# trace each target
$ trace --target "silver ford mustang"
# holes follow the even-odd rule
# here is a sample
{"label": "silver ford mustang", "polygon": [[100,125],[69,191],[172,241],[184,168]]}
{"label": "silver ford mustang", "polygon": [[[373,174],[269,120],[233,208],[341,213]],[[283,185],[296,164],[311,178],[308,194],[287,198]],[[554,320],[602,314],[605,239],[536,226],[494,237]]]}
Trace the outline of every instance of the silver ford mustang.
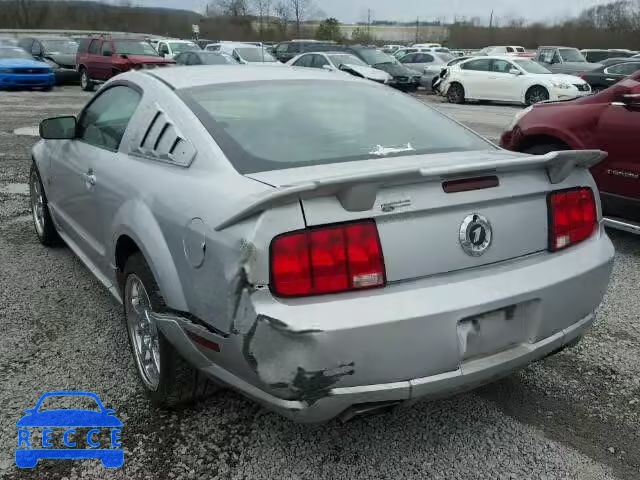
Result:
{"label": "silver ford mustang", "polygon": [[604,231],[596,187],[588,169],[605,156],[599,151],[561,152],[535,157],[504,151],[413,98],[380,84],[318,70],[241,66],[211,67],[128,72],[105,84],[78,117],[49,118],[40,125],[41,140],[34,148],[30,183],[33,218],[40,242],[48,246],[62,239],[123,305],[132,351],[142,383],[155,403],[170,406],[191,399],[209,384],[229,386],[297,422],[319,422],[389,407],[411,400],[448,395],[489,382],[578,341],[594,321],[594,313],[608,285],[614,250]]}

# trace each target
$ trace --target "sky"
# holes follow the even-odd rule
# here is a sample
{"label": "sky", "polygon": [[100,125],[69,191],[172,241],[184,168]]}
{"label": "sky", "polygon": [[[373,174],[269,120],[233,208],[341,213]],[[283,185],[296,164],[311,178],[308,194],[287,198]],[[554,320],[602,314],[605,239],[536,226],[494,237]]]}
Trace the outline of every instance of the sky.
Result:
{"label": "sky", "polygon": [[[420,0],[314,0],[314,2],[326,15],[338,18],[343,23],[366,21],[368,8],[372,10],[372,19],[385,20],[414,21],[417,16],[426,20],[441,18],[451,21],[455,16],[468,18],[479,16],[487,23],[492,9],[497,17],[523,18],[533,21],[555,20],[576,14],[584,8],[608,2],[604,0],[572,0],[564,2],[560,0]],[[207,0],[135,0],[134,3],[147,6],[171,7],[203,11]]]}

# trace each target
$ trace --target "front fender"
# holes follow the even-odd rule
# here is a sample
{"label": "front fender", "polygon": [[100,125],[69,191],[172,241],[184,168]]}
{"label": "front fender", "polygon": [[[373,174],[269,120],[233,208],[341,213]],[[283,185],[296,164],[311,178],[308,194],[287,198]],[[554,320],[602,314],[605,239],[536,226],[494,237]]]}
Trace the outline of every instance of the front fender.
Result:
{"label": "front fender", "polygon": [[[572,133],[546,126],[541,125],[528,128],[522,131],[522,135],[519,144],[528,138],[538,136],[554,137],[561,141],[573,149],[582,149],[587,148]],[[519,148],[520,144],[516,147]]]}
{"label": "front fender", "polygon": [[137,199],[132,199],[121,206],[114,218],[111,229],[114,233],[109,248],[110,261],[114,272],[116,271],[116,247],[118,239],[123,235],[129,236],[137,245],[144,256],[156,280],[166,304],[173,309],[183,311],[188,311],[187,305],[182,284],[169,248],[159,224],[149,208]]}

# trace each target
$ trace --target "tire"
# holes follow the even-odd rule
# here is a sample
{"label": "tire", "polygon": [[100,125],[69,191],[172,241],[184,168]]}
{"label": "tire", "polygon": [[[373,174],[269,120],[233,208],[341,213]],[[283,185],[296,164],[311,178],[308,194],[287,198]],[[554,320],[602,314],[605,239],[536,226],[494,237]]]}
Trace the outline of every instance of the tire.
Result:
{"label": "tire", "polygon": [[549,100],[550,96],[548,90],[541,86],[533,86],[526,92],[525,97],[525,104],[528,106],[544,101]]}
{"label": "tire", "polygon": [[80,73],[80,84],[83,91],[91,92],[94,91],[95,86],[94,82],[90,79],[88,72],[86,68],[81,68]]}
{"label": "tire", "polygon": [[447,99],[449,103],[457,104],[461,104],[465,103],[465,93],[464,88],[461,84],[457,83],[452,83],[449,87],[447,91]]}
{"label": "tire", "polygon": [[543,155],[552,152],[557,151],[568,150],[569,148],[568,146],[558,143],[541,143],[539,144],[533,145],[523,149],[523,153],[527,153],[533,155]]}
{"label": "tire", "polygon": [[[149,311],[157,313],[165,312],[167,308],[156,281],[146,261],[140,252],[136,252],[127,259],[124,271],[123,297],[124,313],[130,345],[139,377],[151,401],[155,406],[167,408],[193,403],[219,388],[197,370],[190,366],[164,336],[150,316],[143,314]],[[141,318],[150,319],[145,327],[150,338],[148,342],[141,341],[140,337],[142,330],[135,328],[140,326]],[[141,363],[145,354],[141,352],[144,342],[152,347],[146,351],[152,360],[148,370]],[[159,372],[153,372],[156,367]]]}
{"label": "tire", "polygon": [[29,180],[30,206],[32,218],[34,222],[34,226],[40,243],[46,246],[55,246],[60,244],[61,240],[57,232],[48,206],[48,202],[41,179],[40,175],[35,162],[32,162]]}

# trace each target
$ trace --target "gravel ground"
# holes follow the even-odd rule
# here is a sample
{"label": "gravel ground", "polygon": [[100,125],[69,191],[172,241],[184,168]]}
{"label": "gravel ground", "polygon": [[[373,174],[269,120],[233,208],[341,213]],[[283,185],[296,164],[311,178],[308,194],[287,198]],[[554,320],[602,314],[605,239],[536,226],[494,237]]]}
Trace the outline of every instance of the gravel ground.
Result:
{"label": "gravel ground", "polygon": [[[34,127],[46,116],[77,112],[88,97],[72,86],[49,93],[0,93],[0,418],[0,478],[256,478],[304,479],[308,478],[383,479],[413,478],[472,479],[640,479],[640,332],[640,307],[636,287],[640,281],[640,238],[618,232],[609,232],[618,250],[612,282],[594,329],[581,344],[478,391],[438,402],[420,403],[389,414],[312,427],[293,424],[226,390],[192,408],[171,412],[155,410],[148,402],[135,376],[120,307],[67,248],[45,249],[37,242],[28,212],[28,199],[25,188],[34,137],[12,134],[17,128]],[[117,470],[105,470],[97,460],[76,461],[44,460],[33,471],[15,468],[16,422],[43,392],[64,389],[94,391],[123,422],[124,468]],[[452,106],[423,95],[423,100],[495,140],[514,114],[516,108],[487,105]]]}

